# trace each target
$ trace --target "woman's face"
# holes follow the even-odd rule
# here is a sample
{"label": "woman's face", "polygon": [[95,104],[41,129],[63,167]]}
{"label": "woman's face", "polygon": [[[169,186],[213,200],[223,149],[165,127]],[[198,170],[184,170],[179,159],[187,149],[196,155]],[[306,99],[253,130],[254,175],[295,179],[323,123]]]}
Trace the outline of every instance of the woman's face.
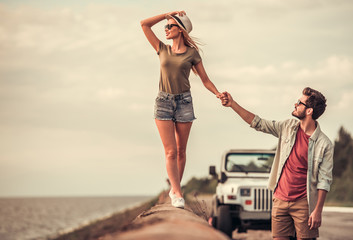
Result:
{"label": "woman's face", "polygon": [[180,33],[181,35],[181,31],[180,29],[175,20],[171,18],[171,19],[168,20],[167,24],[170,25],[176,25],[178,26],[172,26],[169,30],[166,26],[165,31],[166,35],[166,39],[173,39],[179,36]]}

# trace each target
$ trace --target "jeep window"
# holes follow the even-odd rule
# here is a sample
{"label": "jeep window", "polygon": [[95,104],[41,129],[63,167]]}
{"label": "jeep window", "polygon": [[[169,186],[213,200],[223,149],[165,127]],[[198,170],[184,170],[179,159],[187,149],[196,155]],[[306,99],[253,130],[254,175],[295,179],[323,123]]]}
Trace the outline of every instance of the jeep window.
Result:
{"label": "jeep window", "polygon": [[242,172],[249,173],[247,172],[265,173],[269,173],[271,168],[274,157],[274,154],[252,153],[229,153],[226,157],[225,167],[227,172]]}

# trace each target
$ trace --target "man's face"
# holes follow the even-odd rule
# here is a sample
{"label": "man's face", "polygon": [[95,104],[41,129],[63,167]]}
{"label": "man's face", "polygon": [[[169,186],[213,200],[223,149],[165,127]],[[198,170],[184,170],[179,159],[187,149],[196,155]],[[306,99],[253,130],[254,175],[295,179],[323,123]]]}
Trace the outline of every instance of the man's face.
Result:
{"label": "man's face", "polygon": [[295,105],[294,104],[295,108],[293,112],[292,111],[292,116],[293,116],[299,119],[300,120],[304,119],[306,116],[306,111],[307,107],[306,106],[305,107],[308,96],[303,95]]}

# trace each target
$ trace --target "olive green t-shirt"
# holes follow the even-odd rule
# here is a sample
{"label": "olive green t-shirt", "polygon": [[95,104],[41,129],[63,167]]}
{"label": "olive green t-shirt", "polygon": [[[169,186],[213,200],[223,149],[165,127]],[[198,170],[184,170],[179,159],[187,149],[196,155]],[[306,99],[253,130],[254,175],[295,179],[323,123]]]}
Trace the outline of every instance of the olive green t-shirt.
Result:
{"label": "olive green t-shirt", "polygon": [[197,64],[202,60],[198,52],[195,48],[187,47],[187,50],[183,53],[173,53],[170,45],[166,45],[160,41],[158,54],[160,59],[160,77],[159,90],[165,92],[173,94],[178,94],[186,92],[190,90],[190,84],[189,79],[190,71],[192,66]]}

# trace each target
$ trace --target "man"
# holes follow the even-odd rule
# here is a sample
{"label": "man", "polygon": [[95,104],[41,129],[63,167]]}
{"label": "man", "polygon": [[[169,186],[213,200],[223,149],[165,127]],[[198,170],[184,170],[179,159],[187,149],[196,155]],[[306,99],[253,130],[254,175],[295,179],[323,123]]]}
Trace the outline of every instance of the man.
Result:
{"label": "man", "polygon": [[241,107],[239,104],[234,101],[229,93],[224,92],[221,98],[223,106],[231,107],[239,116],[253,128],[259,131],[272,134],[279,139],[278,144],[269,179],[268,188],[274,191],[272,214],[272,235],[275,240],[286,240],[295,235],[296,232],[297,239],[311,239],[319,236],[318,229],[321,225],[322,211],[327,192],[329,191],[332,180],[333,156],[333,145],[326,135],[321,130],[319,124],[316,120],[324,113],[326,106],[326,99],[321,93],[308,87],[303,90],[303,94],[296,104],[292,115],[298,119],[291,119],[283,121],[271,121],[263,119]]}

